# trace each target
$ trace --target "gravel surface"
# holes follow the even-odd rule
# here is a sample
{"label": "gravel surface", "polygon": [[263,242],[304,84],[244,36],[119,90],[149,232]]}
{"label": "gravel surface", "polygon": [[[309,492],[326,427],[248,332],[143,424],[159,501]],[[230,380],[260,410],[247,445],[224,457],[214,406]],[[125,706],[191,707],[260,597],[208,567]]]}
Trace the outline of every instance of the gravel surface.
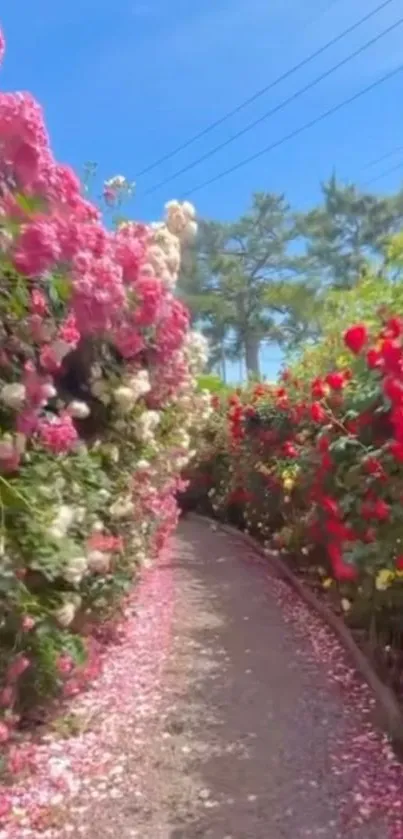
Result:
{"label": "gravel surface", "polygon": [[345,820],[353,778],[348,770],[336,774],[332,753],[352,728],[345,704],[328,680],[325,669],[313,661],[306,644],[297,640],[276,599],[270,596],[270,575],[260,567],[244,563],[246,548],[206,523],[189,519],[180,524],[174,571],[178,590],[174,625],[174,646],[166,678],[165,714],[161,714],[163,732],[157,752],[158,789],[162,796],[159,818],[138,831],[142,839],[208,839],[297,839],[301,837],[386,839],[386,826],[376,822],[349,828]]}
{"label": "gravel surface", "polygon": [[[0,832],[1,839],[13,836],[58,839],[74,836],[96,839],[302,839],[403,839],[400,818],[403,799],[403,774],[384,738],[373,730],[370,721],[372,697],[340,657],[341,653],[332,636],[278,578],[238,540],[200,520],[190,518],[182,521],[170,557],[147,574],[138,594],[135,621],[130,624],[125,644],[116,650],[94,690],[80,702],[93,709],[97,720],[86,736],[50,746],[72,754],[70,765],[78,790],[65,798],[61,822],[41,831]],[[390,813],[399,815],[391,830]],[[108,756],[108,768],[104,768],[100,758]]]}

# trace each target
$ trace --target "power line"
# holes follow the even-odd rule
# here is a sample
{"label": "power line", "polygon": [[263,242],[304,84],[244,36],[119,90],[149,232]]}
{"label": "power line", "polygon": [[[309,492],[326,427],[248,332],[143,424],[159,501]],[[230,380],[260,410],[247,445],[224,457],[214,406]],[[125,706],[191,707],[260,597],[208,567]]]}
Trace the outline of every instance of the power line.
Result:
{"label": "power line", "polygon": [[372,160],[365,165],[362,170],[365,170],[374,166],[382,162],[397,153],[403,151],[403,145],[394,148],[388,152],[377,158]]}
{"label": "power line", "polygon": [[[148,173],[186,149],[198,140],[202,138],[261,97],[280,83],[288,78],[296,72],[301,69],[335,43],[342,37],[355,28],[355,25],[327,44],[317,50],[266,85],[219,118],[206,126],[206,127],[172,150],[154,161],[142,169],[136,176],[137,179]],[[319,19],[333,7],[338,0],[331,0],[331,2],[316,16],[303,27],[300,34],[314,22]],[[367,20],[375,14],[382,8],[387,6],[392,0],[385,0],[385,2],[373,12],[369,13],[361,22]]]}
{"label": "power line", "polygon": [[[146,196],[153,193],[174,180],[181,175],[188,172],[232,143],[275,114],[281,111],[288,105],[355,58],[399,26],[403,23],[403,17],[396,22],[368,41],[346,57],[321,74],[262,115],[248,124],[237,132],[202,155],[145,191],[142,195]],[[358,27],[369,16],[366,16],[354,25],[354,28]],[[384,5],[384,4],[376,10],[379,11]]]}
{"label": "power line", "polygon": [[206,181],[202,182],[186,192],[182,197],[182,199],[186,198],[198,191],[228,175],[277,148],[323,121],[343,108],[359,99],[396,75],[403,70],[403,63],[396,68],[361,90],[352,96],[344,100],[298,128],[287,134],[277,141],[272,143],[255,153],[243,159],[236,164],[219,173]]}
{"label": "power line", "polygon": [[367,186],[378,181],[379,180],[396,171],[403,167],[403,161],[400,161],[399,163],[385,170],[376,176],[370,179],[365,182],[364,186]]}

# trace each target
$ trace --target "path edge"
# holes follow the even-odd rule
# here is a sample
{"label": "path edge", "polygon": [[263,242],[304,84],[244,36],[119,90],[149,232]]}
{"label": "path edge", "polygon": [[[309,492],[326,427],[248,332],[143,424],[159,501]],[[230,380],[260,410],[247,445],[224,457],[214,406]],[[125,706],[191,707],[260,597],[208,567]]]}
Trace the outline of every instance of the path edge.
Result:
{"label": "path edge", "polygon": [[398,752],[403,755],[403,715],[401,707],[393,691],[381,681],[370,661],[359,648],[347,626],[303,584],[281,558],[272,550],[267,551],[251,536],[232,526],[203,515],[191,512],[188,517],[214,526],[234,537],[248,546],[276,570],[277,574],[290,585],[307,606],[317,613],[337,638],[348,655],[357,670],[370,688],[377,702],[380,723]]}

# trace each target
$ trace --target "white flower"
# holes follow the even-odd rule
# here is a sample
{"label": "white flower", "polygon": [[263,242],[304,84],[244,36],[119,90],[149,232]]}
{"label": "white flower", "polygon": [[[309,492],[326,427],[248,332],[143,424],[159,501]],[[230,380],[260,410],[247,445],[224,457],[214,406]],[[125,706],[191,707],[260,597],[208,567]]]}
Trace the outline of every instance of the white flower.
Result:
{"label": "white flower", "polygon": [[107,384],[105,380],[101,379],[96,379],[91,385],[91,391],[92,395],[107,405],[110,401],[110,397]]}
{"label": "white flower", "polygon": [[76,400],[71,402],[68,406],[67,410],[71,417],[78,419],[86,419],[90,414],[90,408],[85,402]]}
{"label": "white flower", "polygon": [[91,377],[93,380],[97,380],[101,379],[103,374],[102,371],[102,367],[98,364],[94,364],[91,368]]}
{"label": "white flower", "polygon": [[71,601],[65,601],[65,603],[55,612],[55,616],[57,621],[63,628],[67,628],[73,621],[77,610],[75,603]]}
{"label": "white flower", "polygon": [[92,532],[101,533],[104,531],[104,526],[103,522],[99,519],[98,519],[93,522],[92,527]]}
{"label": "white flower", "polygon": [[150,467],[150,463],[147,459],[142,459],[138,461],[137,466],[137,471],[147,471]]}
{"label": "white flower", "polygon": [[98,494],[100,499],[103,500],[108,500],[110,497],[110,492],[105,488],[101,488]]}
{"label": "white flower", "polygon": [[88,566],[90,570],[95,573],[106,574],[110,568],[111,558],[110,554],[104,553],[98,550],[92,550],[88,555]]}
{"label": "white flower", "polygon": [[184,201],[182,205],[182,209],[186,217],[190,220],[194,220],[196,217],[196,212],[195,208],[190,202],[186,201]]}
{"label": "white flower", "polygon": [[4,385],[1,391],[0,396],[1,399],[6,406],[17,411],[21,409],[26,399],[26,387],[21,383],[13,383]]}
{"label": "white flower", "polygon": [[189,221],[186,225],[183,231],[182,238],[183,242],[190,243],[195,239],[197,234],[198,228],[197,222],[193,221]]}
{"label": "white flower", "polygon": [[144,442],[152,440],[154,432],[159,424],[160,420],[160,415],[158,411],[152,410],[147,410],[139,417],[136,431],[138,438]]}
{"label": "white flower", "polygon": [[88,569],[88,565],[87,560],[84,556],[79,556],[73,558],[69,560],[66,568],[63,575],[64,579],[68,582],[75,585],[79,584]]}
{"label": "white flower", "polygon": [[134,512],[134,505],[130,497],[126,498],[118,498],[111,506],[109,511],[112,518],[116,519],[120,519],[128,517]]}
{"label": "white flower", "polygon": [[118,446],[114,445],[107,445],[104,447],[104,451],[106,455],[112,463],[118,463],[120,458],[120,454]]}
{"label": "white flower", "polygon": [[54,398],[57,394],[56,388],[50,383],[45,383],[42,387],[41,391],[42,395],[43,404],[46,404],[50,399]]}
{"label": "white flower", "polygon": [[185,449],[185,450],[189,448],[190,444],[190,437],[188,433],[184,430],[180,430],[178,434],[178,443],[181,448]]}
{"label": "white flower", "polygon": [[125,186],[126,182],[126,178],[122,175],[115,175],[109,179],[104,182],[105,186],[111,188],[121,188]]}
{"label": "white flower", "polygon": [[84,522],[86,514],[86,509],[84,506],[80,506],[76,508],[75,515],[75,520],[76,520],[78,524],[82,524]]}
{"label": "white flower", "polygon": [[135,375],[130,378],[127,383],[128,387],[132,390],[136,400],[145,395],[151,390],[151,386],[147,370],[141,370]]}
{"label": "white flower", "polygon": [[127,412],[131,410],[134,406],[136,401],[136,397],[132,389],[128,386],[121,385],[113,391],[113,396],[119,407],[122,411]]}
{"label": "white flower", "polygon": [[60,363],[62,362],[66,355],[70,353],[73,347],[65,341],[60,339],[56,339],[50,346],[50,351],[54,359]]}
{"label": "white flower", "polygon": [[50,537],[61,541],[66,536],[67,532],[74,520],[74,508],[67,505],[61,505],[52,523],[47,532]]}

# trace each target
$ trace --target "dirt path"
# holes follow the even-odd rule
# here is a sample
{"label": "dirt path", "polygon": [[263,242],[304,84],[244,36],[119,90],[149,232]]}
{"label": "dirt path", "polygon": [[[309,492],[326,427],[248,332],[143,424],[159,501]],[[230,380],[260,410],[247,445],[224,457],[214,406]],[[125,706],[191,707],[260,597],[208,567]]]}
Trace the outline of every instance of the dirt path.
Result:
{"label": "dirt path", "polygon": [[[74,835],[97,839],[316,839],[402,839],[403,832],[388,832],[375,806],[367,823],[353,826],[347,819],[352,813],[368,817],[368,802],[374,789],[383,797],[390,780],[376,756],[386,748],[365,721],[365,707],[358,702],[363,686],[349,704],[333,677],[355,681],[353,672],[334,663],[334,641],[298,602],[288,598],[288,590],[267,568],[248,562],[248,549],[236,539],[212,529],[209,523],[189,518],[181,523],[170,562],[151,573],[149,602],[139,622],[139,654],[135,651],[121,683],[119,657],[124,667],[126,651],[116,651],[116,682],[112,663],[105,675],[108,695],[113,681],[116,712],[109,710],[102,729],[101,754],[107,746],[112,769],[98,779],[83,777],[79,795],[70,808],[71,825],[44,834],[50,839]],[[154,687],[148,699],[139,700],[150,669]],[[154,620],[162,613],[165,629],[161,632]],[[392,782],[392,809],[400,794]],[[319,663],[314,653],[319,647],[327,662]],[[166,662],[156,669],[153,663],[158,654]],[[374,767],[372,776],[364,771],[366,763]],[[163,642],[170,625],[171,643]]]}
{"label": "dirt path", "polygon": [[307,837],[362,839],[387,839],[387,829],[372,819],[371,824],[349,829],[343,821],[350,780],[349,771],[334,775],[331,753],[346,735],[345,703],[329,685],[325,674],[297,644],[265,582],[267,575],[258,567],[248,567],[239,556],[246,549],[205,523],[184,520],[177,538],[173,575],[177,586],[173,652],[168,665],[163,710],[153,748],[153,762],[144,793],[149,805],[147,820],[143,820],[142,807],[125,831],[115,836],[137,836],[142,839],[297,839]]}

